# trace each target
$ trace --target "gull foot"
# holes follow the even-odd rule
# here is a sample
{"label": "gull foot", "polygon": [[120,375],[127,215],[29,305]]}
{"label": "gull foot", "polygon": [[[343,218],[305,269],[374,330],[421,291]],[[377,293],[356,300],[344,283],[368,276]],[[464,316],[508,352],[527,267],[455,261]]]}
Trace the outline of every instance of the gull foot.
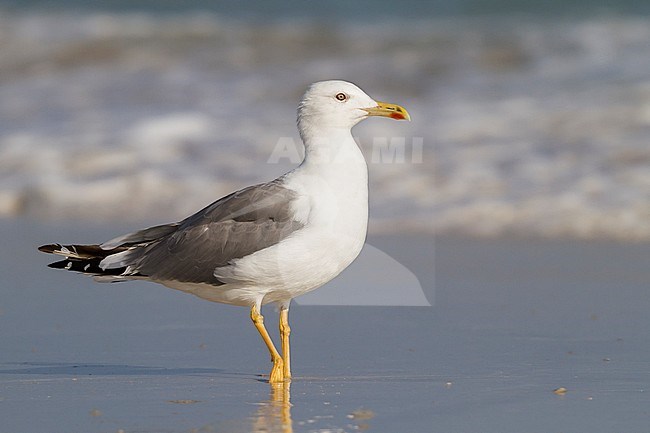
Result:
{"label": "gull foot", "polygon": [[269,383],[281,383],[285,381],[283,372],[284,368],[284,363],[281,357],[273,361],[273,367],[271,371],[269,379]]}

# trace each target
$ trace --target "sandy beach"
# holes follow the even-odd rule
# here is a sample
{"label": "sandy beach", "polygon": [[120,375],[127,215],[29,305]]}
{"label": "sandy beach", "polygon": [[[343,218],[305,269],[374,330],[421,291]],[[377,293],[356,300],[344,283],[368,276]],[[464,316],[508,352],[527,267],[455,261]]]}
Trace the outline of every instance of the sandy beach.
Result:
{"label": "sandy beach", "polygon": [[[48,258],[34,249],[39,243],[66,238],[82,242],[105,238],[132,227],[49,224],[32,221],[2,220],[0,303],[0,432],[83,432],[399,432],[641,432],[647,429],[650,380],[650,301],[646,293],[650,275],[646,262],[650,246],[592,242],[509,240],[484,240],[407,235],[371,236],[367,242],[412,270],[432,307],[293,306],[292,315],[295,379],[289,388],[271,388],[260,374],[269,372],[266,353],[244,309],[211,303],[149,283],[95,284],[91,279],[45,268]],[[356,280],[348,289],[371,292],[373,268],[353,269]],[[264,311],[271,329],[277,322],[271,306]]]}

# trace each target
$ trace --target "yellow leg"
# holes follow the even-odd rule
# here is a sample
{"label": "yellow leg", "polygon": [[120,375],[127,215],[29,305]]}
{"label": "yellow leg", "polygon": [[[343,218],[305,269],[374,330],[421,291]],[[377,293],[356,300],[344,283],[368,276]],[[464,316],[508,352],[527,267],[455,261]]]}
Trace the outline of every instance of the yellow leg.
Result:
{"label": "yellow leg", "polygon": [[251,309],[250,316],[256,328],[260,334],[270,353],[273,366],[269,380],[270,383],[278,383],[283,381],[283,375],[284,365],[283,360],[274,345],[263,323],[264,320],[262,315],[258,312],[256,307],[254,305]]}
{"label": "yellow leg", "polygon": [[285,381],[289,381],[291,379],[290,356],[290,344],[289,339],[291,331],[288,321],[288,308],[280,308],[280,318],[279,325],[282,347],[284,364],[284,368],[283,372]]}

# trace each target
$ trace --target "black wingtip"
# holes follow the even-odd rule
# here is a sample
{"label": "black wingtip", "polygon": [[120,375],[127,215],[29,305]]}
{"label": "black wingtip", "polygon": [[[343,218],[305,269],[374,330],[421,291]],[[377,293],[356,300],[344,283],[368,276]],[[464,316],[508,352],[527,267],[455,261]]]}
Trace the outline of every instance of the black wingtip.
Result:
{"label": "black wingtip", "polygon": [[38,247],[38,250],[45,253],[49,253],[51,254],[60,249],[62,245],[56,244],[46,244],[48,245],[43,245]]}
{"label": "black wingtip", "polygon": [[[61,260],[63,261],[59,261],[51,263],[47,265],[49,268],[58,269],[66,269],[70,270],[69,264],[72,262],[69,260]],[[68,266],[67,268],[65,267]]]}

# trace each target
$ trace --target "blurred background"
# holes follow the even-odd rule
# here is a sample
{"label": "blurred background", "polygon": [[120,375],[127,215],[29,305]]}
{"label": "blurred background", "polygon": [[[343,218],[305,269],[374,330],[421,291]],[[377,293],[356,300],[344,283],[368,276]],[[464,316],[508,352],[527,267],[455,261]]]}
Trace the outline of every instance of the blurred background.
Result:
{"label": "blurred background", "polygon": [[[15,1],[0,1],[0,218],[11,218],[144,221],[151,225],[181,218],[234,189],[273,178],[294,166],[288,159],[268,163],[278,140],[298,140],[295,124],[295,106],[309,82],[337,78],[355,82],[375,98],[405,105],[413,116],[411,124],[371,120],[354,129],[370,162],[371,194],[371,233],[403,231],[489,236],[518,236],[650,240],[650,3],[636,0],[602,1],[576,0],[542,2],[505,0],[363,1],[253,1],[243,2],[179,1]],[[378,138],[404,140],[404,161],[386,155],[372,159]]]}

